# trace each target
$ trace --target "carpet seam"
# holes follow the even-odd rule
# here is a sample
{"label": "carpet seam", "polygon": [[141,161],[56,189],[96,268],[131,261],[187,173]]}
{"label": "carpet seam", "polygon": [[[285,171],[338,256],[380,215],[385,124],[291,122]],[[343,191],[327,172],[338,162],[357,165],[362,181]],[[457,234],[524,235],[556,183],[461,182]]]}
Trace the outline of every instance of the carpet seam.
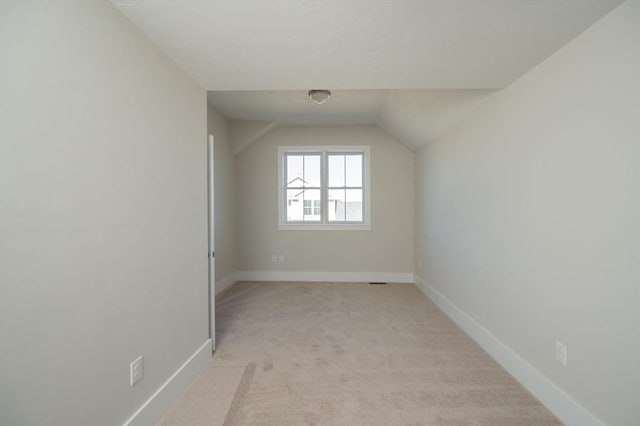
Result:
{"label": "carpet seam", "polygon": [[256,363],[249,363],[246,367],[245,371],[236,391],[232,402],[223,422],[223,426],[234,426],[238,424],[239,416],[240,411],[244,405],[247,395],[249,389],[253,380],[256,368]]}

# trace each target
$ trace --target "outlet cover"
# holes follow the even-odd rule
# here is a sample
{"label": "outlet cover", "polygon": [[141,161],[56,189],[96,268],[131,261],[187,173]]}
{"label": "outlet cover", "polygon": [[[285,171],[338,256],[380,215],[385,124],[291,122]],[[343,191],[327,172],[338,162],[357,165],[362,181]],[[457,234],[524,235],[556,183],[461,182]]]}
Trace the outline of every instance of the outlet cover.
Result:
{"label": "outlet cover", "polygon": [[130,363],[130,386],[132,386],[140,380],[142,379],[143,375],[143,356],[137,357],[137,359]]}
{"label": "outlet cover", "polygon": [[556,340],[555,345],[555,356],[556,360],[565,366],[567,366],[567,346],[562,343]]}

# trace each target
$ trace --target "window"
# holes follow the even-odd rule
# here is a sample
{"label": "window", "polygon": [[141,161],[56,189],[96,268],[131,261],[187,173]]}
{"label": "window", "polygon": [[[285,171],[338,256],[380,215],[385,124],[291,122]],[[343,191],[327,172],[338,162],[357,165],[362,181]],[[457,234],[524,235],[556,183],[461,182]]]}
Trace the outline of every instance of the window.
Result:
{"label": "window", "polygon": [[329,147],[279,147],[278,152],[279,178],[278,191],[279,203],[279,229],[288,230],[302,229],[307,230],[370,230],[369,169],[369,146]]}
{"label": "window", "polygon": [[[311,216],[320,216],[320,200],[304,200],[304,210],[303,215],[304,217]],[[294,200],[289,200],[292,201]]]}

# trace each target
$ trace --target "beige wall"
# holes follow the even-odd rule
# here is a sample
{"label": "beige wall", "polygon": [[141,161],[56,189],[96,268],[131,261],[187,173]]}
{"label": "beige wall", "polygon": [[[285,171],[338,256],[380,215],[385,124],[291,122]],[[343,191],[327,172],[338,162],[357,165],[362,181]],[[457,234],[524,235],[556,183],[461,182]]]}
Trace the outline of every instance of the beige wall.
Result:
{"label": "beige wall", "polygon": [[[628,1],[486,104],[482,112],[447,137],[418,152],[416,162],[416,271],[427,281],[607,424],[628,425],[640,423],[640,224],[640,3]],[[554,360],[554,340],[568,344],[568,368]]]}
{"label": "beige wall", "polygon": [[215,240],[216,262],[216,281],[220,281],[236,271],[235,261],[236,249],[236,208],[235,159],[230,150],[227,120],[215,111],[211,106],[207,105],[207,121],[209,134],[213,134],[215,139],[214,160],[215,166],[214,170],[215,190]]}
{"label": "beige wall", "polygon": [[[398,272],[411,273],[413,268],[413,154],[388,135],[375,126],[292,126],[276,128],[237,156],[238,270],[245,271],[363,272]],[[277,145],[371,145],[371,178],[372,226],[370,231],[278,231],[277,226]],[[271,263],[271,253],[284,254],[285,263]]]}
{"label": "beige wall", "polygon": [[[123,423],[207,338],[206,137],[205,92],[194,84],[107,2],[0,2],[0,425],[113,425]],[[129,386],[129,363],[139,355],[145,356],[144,377],[134,388]]]}

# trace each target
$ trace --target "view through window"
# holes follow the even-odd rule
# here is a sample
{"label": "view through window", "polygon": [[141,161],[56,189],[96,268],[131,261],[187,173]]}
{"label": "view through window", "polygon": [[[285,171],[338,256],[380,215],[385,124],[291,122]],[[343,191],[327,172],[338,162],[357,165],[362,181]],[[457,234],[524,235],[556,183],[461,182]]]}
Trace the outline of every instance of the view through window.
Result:
{"label": "view through window", "polygon": [[282,149],[281,167],[283,198],[281,205],[284,210],[284,224],[365,224],[365,179],[367,174],[366,165],[366,147],[360,148],[347,151],[322,150],[298,152],[294,149]]}

